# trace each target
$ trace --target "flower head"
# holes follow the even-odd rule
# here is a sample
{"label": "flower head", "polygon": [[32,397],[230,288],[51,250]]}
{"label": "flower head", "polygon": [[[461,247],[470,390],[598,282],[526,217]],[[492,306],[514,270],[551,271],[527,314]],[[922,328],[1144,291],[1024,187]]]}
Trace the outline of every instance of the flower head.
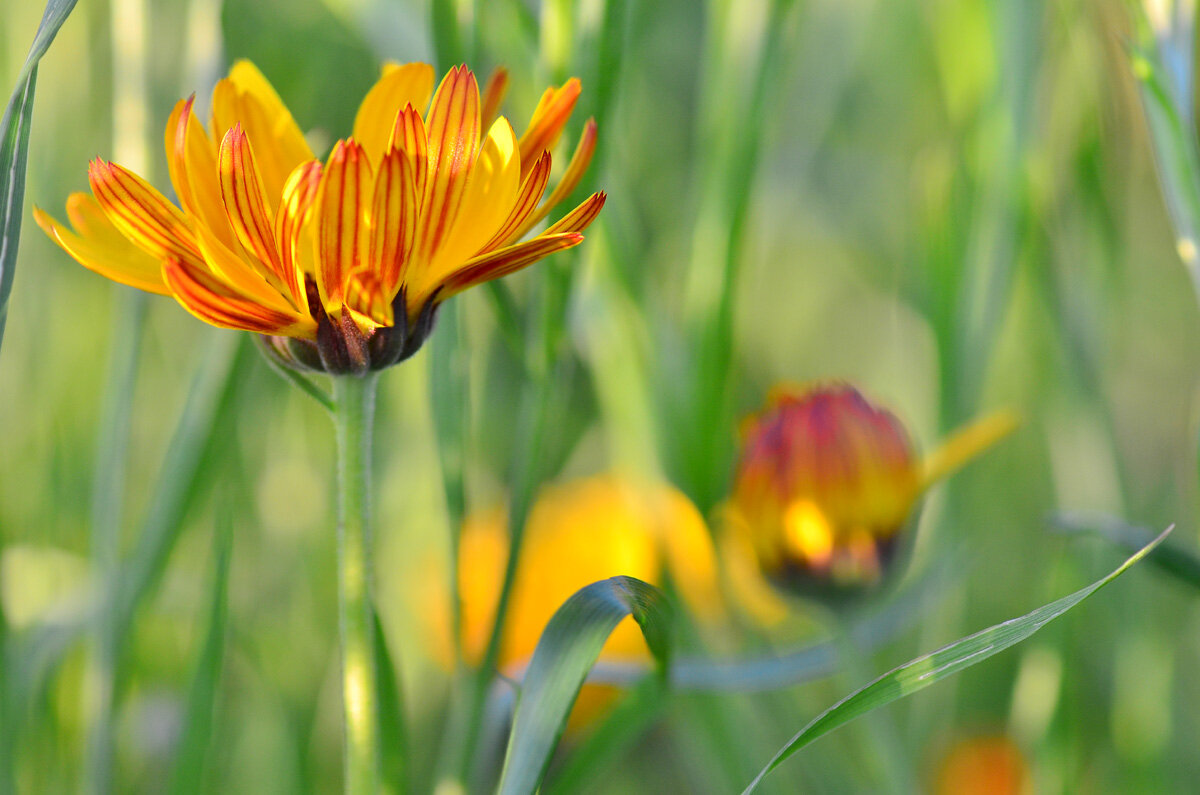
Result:
{"label": "flower head", "polygon": [[356,373],[388,366],[414,353],[428,335],[438,304],[464,289],[519,270],[552,253],[577,245],[605,202],[605,194],[598,192],[536,236],[522,240],[579,182],[593,154],[597,129],[590,119],[560,181],[546,197],[555,146],[581,92],[575,78],[544,93],[523,136],[518,137],[505,117],[495,118],[508,78],[500,72],[481,97],[474,75],[464,65],[450,70],[434,92],[434,72],[426,63],[388,64],[361,104],[351,137],[337,141],[325,161],[317,160],[294,119],[261,72],[242,60],[214,87],[210,128],[200,125],[193,110],[194,98],[179,101],[165,128],[166,153],[178,207],[140,177],[117,164],[97,159],[88,167],[92,194],[73,193],[66,204],[72,230],[37,208],[34,216],[46,233],[81,264],[113,280],[152,292],[173,295],[190,313],[213,325],[266,334],[269,350],[292,366]]}
{"label": "flower head", "polygon": [[850,385],[837,384],[775,390],[763,411],[746,419],[731,508],[737,539],[769,578],[783,587],[804,592],[850,594],[881,582],[897,550],[897,543],[920,495],[933,481],[949,473],[1012,430],[1014,422],[1010,414],[995,415],[961,432],[929,460],[922,461],[902,423],[890,412],[872,404]]}

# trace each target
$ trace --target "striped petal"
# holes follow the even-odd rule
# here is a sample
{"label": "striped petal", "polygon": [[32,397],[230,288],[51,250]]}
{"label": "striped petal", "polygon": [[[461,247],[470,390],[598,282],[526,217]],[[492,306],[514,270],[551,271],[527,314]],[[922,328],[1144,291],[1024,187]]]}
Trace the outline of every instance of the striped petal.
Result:
{"label": "striped petal", "polygon": [[229,222],[243,247],[254,255],[260,265],[260,272],[273,284],[291,298],[293,305],[300,305],[302,290],[296,269],[285,266],[280,254],[274,231],[274,220],[269,211],[264,187],[258,171],[252,147],[240,125],[235,125],[226,135],[221,144],[218,159],[218,168],[221,194]]}
{"label": "striped petal", "polygon": [[388,315],[390,323],[390,302],[399,290],[402,270],[410,255],[415,234],[417,215],[417,198],[407,155],[403,150],[392,148],[383,159],[376,177],[372,204],[368,268],[376,277],[373,281],[380,291],[382,300],[389,306]]}
{"label": "striped petal", "polygon": [[194,96],[177,103],[166,126],[164,135],[167,160],[171,182],[182,207],[211,228],[226,245],[234,246],[235,238],[224,213],[217,177],[216,160],[213,143],[194,115]]}
{"label": "striped petal", "polygon": [[317,283],[326,310],[331,316],[340,317],[347,278],[362,264],[368,247],[366,213],[371,197],[371,173],[366,154],[353,139],[336,143],[323,174],[315,206]]}
{"label": "striped petal", "polygon": [[578,185],[591,162],[595,149],[597,134],[597,128],[594,120],[589,119],[581,135],[580,140],[564,174],[549,197],[536,212],[527,217],[517,233],[510,239],[519,239],[538,223],[556,206],[569,196]]}
{"label": "striped petal", "polygon": [[153,293],[170,294],[162,278],[160,263],[128,240],[111,224],[94,198],[86,193],[77,192],[70,195],[67,202],[67,212],[75,231],[70,230],[36,206],[32,212],[36,222],[56,243],[78,262],[93,271],[114,281]]}
{"label": "striped petal", "polygon": [[313,154],[306,142],[300,129],[272,86],[255,66],[247,61],[238,61],[232,68],[228,78],[219,81],[214,88],[212,100],[213,138],[220,141],[235,124],[240,123],[251,140],[256,143],[260,153],[259,166],[269,200],[273,202],[280,195],[286,178],[297,165],[313,158]]}
{"label": "striped petal", "polygon": [[318,192],[323,169],[320,161],[313,160],[296,167],[285,184],[279,211],[276,217],[275,238],[278,244],[282,260],[287,267],[296,272],[296,279],[303,285],[306,274],[316,275],[314,248],[311,238],[313,230],[310,220],[311,210]]}
{"label": "striped petal", "polygon": [[420,114],[409,104],[398,114],[387,149],[398,148],[406,153],[413,182],[418,199],[423,198],[429,164],[427,150],[427,140],[425,126]]}
{"label": "striped petal", "polygon": [[387,290],[378,272],[364,268],[351,276],[346,289],[346,306],[361,316],[367,323],[359,322],[360,328],[373,326],[377,327],[394,325],[394,315],[391,298],[387,296]]}
{"label": "striped petal", "polygon": [[476,255],[486,253],[519,238],[521,232],[531,226],[527,222],[537,208],[547,186],[552,166],[552,158],[549,152],[543,152],[524,180],[517,198],[508,217],[499,229]]}
{"label": "striped petal", "polygon": [[204,269],[172,259],[163,264],[163,276],[172,293],[184,308],[203,321],[222,327],[268,334],[276,334],[311,339],[316,336],[316,323],[310,318],[295,312],[287,312],[263,306]]}
{"label": "striped petal", "polygon": [[97,159],[89,163],[89,179],[94,195],[108,218],[119,231],[150,255],[161,260],[173,258],[201,267],[203,262],[194,237],[183,214],[155,189],[137,175],[118,165]]}
{"label": "striped petal", "polygon": [[261,266],[251,265],[241,256],[222,244],[211,231],[202,226],[197,226],[197,238],[206,263],[204,269],[232,286],[249,298],[264,306],[287,312],[296,311],[295,303],[282,292],[280,288],[266,279]]}
{"label": "striped petal", "polygon": [[403,65],[386,64],[379,80],[368,93],[361,104],[354,123],[353,137],[365,150],[371,163],[378,164],[383,156],[396,122],[397,116],[407,105],[421,110],[428,105],[433,88],[435,73],[430,65],[421,63],[411,63]]}
{"label": "striped petal", "polygon": [[517,200],[520,183],[520,164],[515,133],[506,119],[500,118],[494,124],[470,173],[457,219],[428,263],[419,266],[423,272],[415,275],[417,282],[431,287],[477,253],[502,225]]}
{"label": "striped petal", "polygon": [[480,117],[478,89],[473,74],[464,67],[454,67],[444,78],[434,97],[428,118],[427,147],[428,173],[425,182],[415,249],[417,260],[428,261],[453,227],[460,211],[467,181],[476,157],[480,135]]}
{"label": "striped petal", "polygon": [[521,162],[527,164],[526,171],[530,167],[541,152],[552,150],[573,110],[581,91],[579,79],[571,78],[560,88],[548,88],[544,93],[532,116],[529,127],[520,140]]}
{"label": "striped petal", "polygon": [[598,192],[593,194],[569,213],[546,230],[542,236],[566,233],[582,232],[595,220],[606,202],[607,196],[606,192]]}
{"label": "striped petal", "polygon": [[499,115],[499,111],[508,88],[509,80],[509,74],[507,69],[503,67],[497,67],[489,77],[482,94],[482,102],[481,121],[483,127],[490,127]]}
{"label": "striped petal", "polygon": [[[496,279],[520,270],[549,255],[582,243],[584,237],[579,232],[553,235],[543,235],[528,241],[510,246],[470,260],[443,282],[438,298],[443,300],[475,285]],[[409,310],[413,311],[414,304],[410,299]]]}

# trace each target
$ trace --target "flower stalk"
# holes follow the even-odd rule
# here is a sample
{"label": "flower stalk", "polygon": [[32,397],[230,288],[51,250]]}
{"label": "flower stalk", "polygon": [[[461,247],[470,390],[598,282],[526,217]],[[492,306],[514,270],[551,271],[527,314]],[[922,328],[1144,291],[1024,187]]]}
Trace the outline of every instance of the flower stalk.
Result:
{"label": "flower stalk", "polygon": [[369,517],[370,462],[377,375],[369,372],[366,376],[342,376],[334,379],[334,419],[336,430],[338,465],[338,592],[344,731],[344,783],[346,795],[371,795],[378,790],[379,749],[373,626],[372,622]]}

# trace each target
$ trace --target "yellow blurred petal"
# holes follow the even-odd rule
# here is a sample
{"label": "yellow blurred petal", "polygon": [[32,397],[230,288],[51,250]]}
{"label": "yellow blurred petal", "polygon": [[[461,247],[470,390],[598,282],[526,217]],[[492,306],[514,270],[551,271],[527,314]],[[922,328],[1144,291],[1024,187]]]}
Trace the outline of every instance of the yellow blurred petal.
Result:
{"label": "yellow blurred petal", "polygon": [[481,121],[483,127],[490,127],[499,115],[499,111],[508,88],[509,80],[509,71],[503,67],[497,67],[490,76],[482,92],[482,100]]}
{"label": "yellow blurred petal", "polygon": [[75,193],[68,199],[68,212],[74,217],[79,211],[72,212],[72,205],[83,208],[90,220],[89,229],[85,229],[78,221],[74,223],[77,233],[71,231],[39,208],[33,208],[34,219],[46,234],[78,262],[91,270],[114,281],[150,292],[167,295],[169,291],[162,278],[159,262],[123,237],[107,220],[93,198],[84,193]]}
{"label": "yellow blurred petal", "polygon": [[1020,419],[1014,412],[1003,410],[989,415],[957,431],[925,459],[922,482],[926,488],[935,482],[951,474],[1016,429],[1020,423]]}
{"label": "yellow blurred petal", "polygon": [[428,105],[432,92],[435,75],[432,66],[422,63],[410,63],[402,65],[385,64],[381,77],[368,93],[361,104],[354,123],[353,137],[363,148],[373,166],[379,164],[392,133],[398,114],[409,104],[415,109],[423,109]]}
{"label": "yellow blurred petal", "polygon": [[182,207],[208,226],[225,245],[234,246],[235,239],[224,212],[217,180],[215,149],[212,142],[193,112],[194,97],[177,102],[165,129],[165,146],[170,178]]}

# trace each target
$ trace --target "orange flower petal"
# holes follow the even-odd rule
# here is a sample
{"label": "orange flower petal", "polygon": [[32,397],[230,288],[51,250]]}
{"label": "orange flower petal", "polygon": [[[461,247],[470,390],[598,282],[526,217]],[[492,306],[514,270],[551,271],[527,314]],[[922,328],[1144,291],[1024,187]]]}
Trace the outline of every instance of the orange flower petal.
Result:
{"label": "orange flower petal", "polygon": [[370,90],[361,104],[354,123],[353,137],[364,149],[373,165],[379,163],[384,154],[398,115],[407,106],[426,108],[432,93],[435,74],[432,67],[423,63],[410,63],[405,65],[387,64],[383,67],[382,76]]}
{"label": "orange flower petal", "polygon": [[607,194],[603,192],[596,192],[569,213],[546,230],[542,235],[552,235],[564,233],[581,232],[591,224],[599,214],[607,199]]}
{"label": "orange flower petal", "polygon": [[[297,166],[289,177],[283,190],[280,208],[276,218],[275,237],[278,244],[282,260],[286,267],[296,272],[296,279],[303,285],[305,274],[317,275],[312,241],[302,241],[302,236],[312,237],[312,226],[309,222],[312,207],[317,196],[323,169],[321,161],[313,160]],[[303,290],[300,295],[305,302],[297,305],[303,310],[307,305]]]}
{"label": "orange flower petal", "polygon": [[[528,241],[503,248],[480,257],[474,258],[444,281],[438,297],[442,300],[478,284],[516,272],[551,254],[577,245],[583,241],[583,235],[576,233],[543,235]],[[410,303],[410,313],[413,308]]]}
{"label": "orange flower petal", "polygon": [[549,197],[536,212],[529,216],[512,239],[519,239],[544,218],[553,208],[570,195],[578,185],[591,162],[595,149],[597,134],[597,128],[594,120],[589,119],[584,128],[580,140],[564,174]]}
{"label": "orange flower petal", "polygon": [[560,88],[548,88],[544,93],[532,116],[529,127],[520,140],[521,163],[531,165],[542,151],[552,150],[573,110],[581,91],[581,86],[578,78],[571,78]]}
{"label": "orange flower petal", "polygon": [[91,270],[114,281],[153,293],[170,294],[162,278],[159,261],[147,254],[124,237],[108,220],[94,198],[87,194],[76,192],[68,198],[67,211],[75,231],[68,230],[65,226],[37,207],[33,209],[34,219],[46,234],[78,262]]}
{"label": "orange flower petal", "polygon": [[390,302],[399,290],[402,268],[409,258],[415,234],[417,215],[417,199],[407,155],[402,149],[391,149],[383,159],[376,177],[372,206],[368,267],[377,275],[375,281],[389,306],[388,315],[390,319]]}
{"label": "orange flower petal", "polygon": [[408,105],[397,116],[388,147],[400,149],[406,153],[409,163],[409,167],[417,197],[423,197],[429,164],[427,152],[427,141],[424,123],[420,114],[412,105]]}
{"label": "orange flower petal", "polygon": [[391,297],[379,273],[368,268],[364,268],[352,275],[349,280],[346,291],[347,295],[346,306],[363,317],[373,326],[392,326],[394,321]]}
{"label": "orange flower petal", "polygon": [[497,117],[507,91],[509,83],[509,74],[507,69],[503,67],[497,67],[489,77],[482,94],[481,126],[486,128],[491,126]]}
{"label": "orange flower petal", "polygon": [[96,159],[89,164],[89,179],[93,192],[108,218],[120,232],[149,254],[159,259],[174,258],[202,267],[203,262],[194,237],[183,214],[160,193],[141,178],[121,166]]}
{"label": "orange flower petal", "polygon": [[367,249],[367,227],[365,215],[371,199],[371,171],[365,153],[353,139],[336,143],[323,174],[315,206],[316,216],[317,284],[326,309],[331,316],[339,317],[344,299],[347,278],[363,262]]}
{"label": "orange flower petal", "polygon": [[278,334],[309,339],[315,338],[316,326],[312,319],[297,313],[282,312],[262,305],[245,296],[209,272],[174,259],[169,259],[163,265],[163,276],[172,293],[183,307],[203,321],[222,327],[268,334]]}
{"label": "orange flower petal", "polygon": [[519,238],[519,230],[528,228],[527,220],[537,208],[547,186],[552,166],[552,158],[549,152],[543,152],[524,180],[515,203],[508,217],[495,234],[481,249],[478,254],[485,253]]}
{"label": "orange flower petal", "polygon": [[290,296],[294,305],[300,304],[302,289],[296,269],[284,266],[274,233],[274,222],[267,208],[267,199],[251,145],[240,125],[235,125],[226,135],[221,144],[218,159],[218,168],[221,193],[228,219],[242,245],[256,257],[263,277]]}
{"label": "orange flower petal", "polygon": [[416,257],[421,261],[427,261],[453,227],[458,216],[469,175],[477,154],[481,126],[478,89],[473,74],[465,67],[455,67],[446,75],[436,93],[429,113],[427,139],[428,171],[417,232]]}
{"label": "orange flower petal", "polygon": [[226,245],[233,246],[235,239],[227,221],[222,204],[217,179],[214,145],[193,113],[194,96],[177,103],[165,128],[165,148],[171,182],[182,207],[211,228]]}

